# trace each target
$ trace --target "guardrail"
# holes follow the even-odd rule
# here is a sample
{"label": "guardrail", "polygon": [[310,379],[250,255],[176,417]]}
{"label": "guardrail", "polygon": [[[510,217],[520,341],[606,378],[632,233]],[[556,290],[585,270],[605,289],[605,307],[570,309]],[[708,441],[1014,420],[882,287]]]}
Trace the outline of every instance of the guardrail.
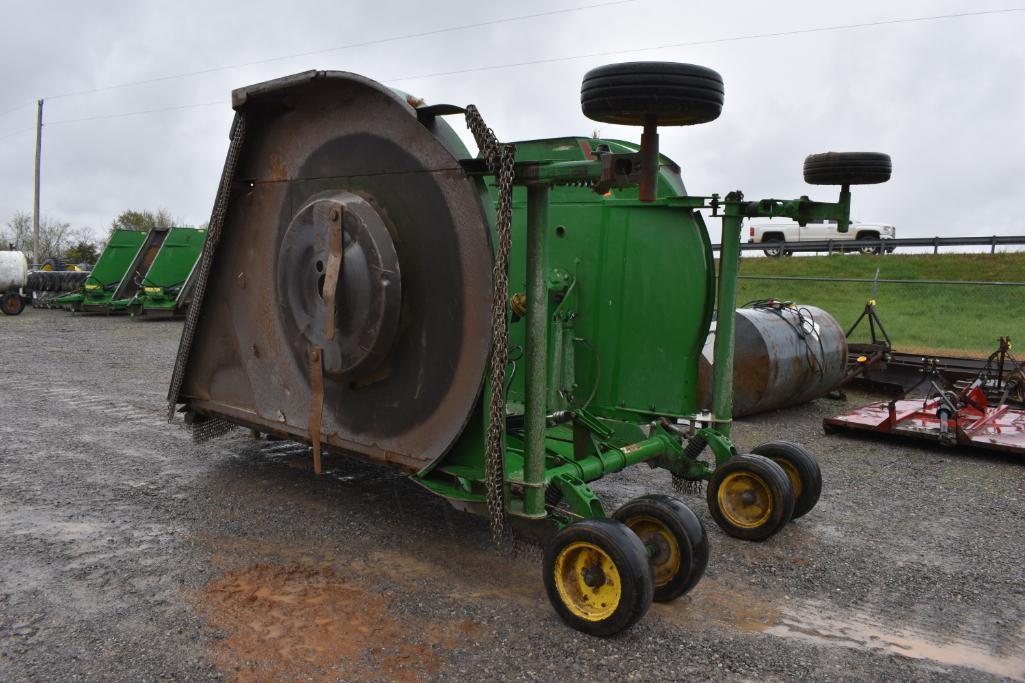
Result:
{"label": "guardrail", "polygon": [[[932,247],[935,255],[941,247],[966,246],[989,246],[991,254],[995,253],[997,246],[1025,245],[1025,236],[970,236],[968,237],[944,237],[844,240],[835,239],[815,241],[742,243],[740,248],[744,251],[757,251],[780,248],[780,255],[789,252],[815,252],[840,253],[865,249],[890,250],[901,247]],[[720,244],[712,244],[713,251],[719,251]]]}
{"label": "guardrail", "polygon": [[833,277],[797,276],[749,275],[737,275],[738,279],[763,280],[823,282],[833,283],[840,282],[874,284],[923,285],[988,286],[1009,287],[1025,287],[1025,282],[1011,281],[980,281],[958,280],[917,279],[867,278]]}

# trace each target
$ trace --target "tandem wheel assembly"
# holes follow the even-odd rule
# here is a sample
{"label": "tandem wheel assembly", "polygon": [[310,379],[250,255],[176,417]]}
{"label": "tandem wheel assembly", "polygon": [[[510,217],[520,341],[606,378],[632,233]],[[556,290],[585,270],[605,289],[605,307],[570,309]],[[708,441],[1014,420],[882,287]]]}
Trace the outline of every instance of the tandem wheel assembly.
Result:
{"label": "tandem wheel assembly", "polygon": [[555,534],[546,547],[543,560],[544,582],[550,600],[560,617],[574,628],[598,637],[612,635],[632,625],[644,615],[652,601],[669,602],[687,593],[700,581],[708,562],[709,545],[705,529],[697,516],[681,501],[666,495],[646,495],[633,500],[617,510],[612,519],[585,520],[568,525]]}

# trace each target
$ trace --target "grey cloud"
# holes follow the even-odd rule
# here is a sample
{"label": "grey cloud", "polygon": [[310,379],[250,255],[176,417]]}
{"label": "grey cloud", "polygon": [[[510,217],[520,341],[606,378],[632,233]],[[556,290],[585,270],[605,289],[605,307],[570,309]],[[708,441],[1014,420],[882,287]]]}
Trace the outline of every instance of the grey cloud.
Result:
{"label": "grey cloud", "polygon": [[[661,50],[451,76],[404,80],[394,85],[433,102],[476,103],[501,138],[511,140],[602,131],[603,135],[637,140],[636,129],[593,124],[580,114],[577,91],[582,73],[601,63],[633,59],[661,59],[696,62],[718,69],[726,79],[727,101],[722,119],[706,126],[662,131],[663,151],[681,163],[689,190],[698,194],[742,188],[750,196],[830,195],[832,190],[804,186],[799,168],[806,153],[830,150],[881,150],[894,155],[893,182],[855,193],[856,216],[895,223],[903,235],[1018,233],[1025,146],[1019,123],[1025,118],[1023,14],[958,19]],[[46,120],[54,121],[220,100],[223,105],[46,127],[44,136],[43,213],[102,232],[120,209],[163,207],[192,225],[207,219],[225,150],[231,88],[311,68],[344,69],[383,79],[508,62],[684,42],[719,37],[973,10],[972,3],[923,1],[899,3],[744,2],[705,4],[641,0],[630,4],[318,55],[46,102]],[[144,2],[6,2],[0,8],[0,61],[3,77],[0,111],[41,96],[430,29],[572,6],[570,2],[479,3],[333,2]],[[32,205],[32,132],[0,140],[0,221]],[[0,118],[0,137],[34,124],[34,105]]]}

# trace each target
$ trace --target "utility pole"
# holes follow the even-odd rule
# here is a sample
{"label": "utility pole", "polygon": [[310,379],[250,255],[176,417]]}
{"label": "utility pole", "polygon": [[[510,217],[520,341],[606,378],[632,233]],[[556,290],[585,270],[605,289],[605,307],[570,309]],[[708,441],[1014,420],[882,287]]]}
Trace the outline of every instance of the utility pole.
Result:
{"label": "utility pole", "polygon": [[37,114],[35,160],[34,187],[33,222],[33,264],[39,264],[39,249],[40,191],[41,136],[42,132],[43,106],[44,100],[40,98],[37,102]]}

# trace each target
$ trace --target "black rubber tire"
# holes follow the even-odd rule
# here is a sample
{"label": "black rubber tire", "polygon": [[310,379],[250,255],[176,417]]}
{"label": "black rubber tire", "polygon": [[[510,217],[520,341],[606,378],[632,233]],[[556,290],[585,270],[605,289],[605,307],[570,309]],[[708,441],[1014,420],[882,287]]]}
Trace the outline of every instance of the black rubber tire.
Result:
{"label": "black rubber tire", "polygon": [[[709,554],[709,544],[706,531],[700,519],[681,501],[668,495],[647,495],[632,500],[617,510],[613,517],[625,524],[638,535],[649,551],[649,561],[653,569],[655,583],[653,600],[657,602],[673,601],[688,592],[699,582],[706,568]],[[672,536],[679,558],[679,569],[660,580],[660,562],[669,560],[673,551],[651,526],[652,519],[656,521]]]}
{"label": "black rubber tire", "polygon": [[[550,602],[563,621],[573,628],[590,635],[604,637],[614,635],[630,627],[643,617],[652,602],[654,590],[654,577],[644,544],[624,523],[610,519],[590,519],[571,524],[558,531],[546,545],[543,562],[544,582]],[[587,543],[598,547],[611,559],[620,577],[620,601],[611,614],[599,620],[590,620],[576,614],[565,604],[556,585],[555,571],[557,558],[570,544]]]}
{"label": "black rubber tire", "polygon": [[[864,255],[879,255],[883,253],[883,247],[858,247],[859,252]],[[877,240],[880,238],[867,235],[862,235],[857,238],[856,241],[863,240]]]}
{"label": "black rubber tire", "polygon": [[62,272],[66,271],[68,264],[57,258],[48,258],[41,263],[39,269],[49,272]]}
{"label": "black rubber tire", "polygon": [[778,246],[774,247],[770,247],[763,249],[763,253],[768,257],[774,258],[778,258],[785,255],[785,251],[782,246],[784,242],[776,238],[772,238],[764,241],[763,244],[767,245],[772,244],[777,244]]}
{"label": "black rubber tire", "polygon": [[805,182],[815,185],[858,185],[883,183],[890,179],[892,171],[892,162],[890,156],[884,153],[866,152],[850,152],[846,153],[828,152],[810,155],[805,159],[803,170]]}
{"label": "black rubber tire", "polygon": [[[713,518],[723,531],[729,535],[741,539],[755,541],[763,541],[778,533],[792,518],[795,501],[790,481],[783,469],[776,463],[764,456],[755,454],[743,454],[731,458],[716,468],[707,486],[706,494],[709,510]],[[737,524],[730,520],[720,507],[719,498],[720,487],[730,476],[737,473],[745,473],[761,482],[768,494],[771,501],[768,517],[755,526],[745,526]]]}
{"label": "black rubber tire", "polygon": [[724,88],[722,77],[712,69],[696,65],[672,62],[629,62],[602,66],[591,70],[584,76],[581,89],[581,106],[586,117],[599,122],[630,125],[644,125],[647,116],[656,116],[658,125],[692,125],[712,121],[719,117],[724,103]]}
{"label": "black rubber tire", "polygon": [[0,300],[0,307],[5,315],[16,316],[21,314],[24,309],[24,302],[18,292],[7,292]]}
{"label": "black rubber tire", "polygon": [[[752,453],[767,457],[783,467],[789,478],[795,494],[795,501],[792,519],[802,517],[814,508],[820,498],[822,487],[821,471],[816,458],[801,445],[784,441],[772,441],[753,448]],[[798,485],[794,485],[795,474],[799,479]],[[788,463],[792,467],[787,467],[783,463]]]}

